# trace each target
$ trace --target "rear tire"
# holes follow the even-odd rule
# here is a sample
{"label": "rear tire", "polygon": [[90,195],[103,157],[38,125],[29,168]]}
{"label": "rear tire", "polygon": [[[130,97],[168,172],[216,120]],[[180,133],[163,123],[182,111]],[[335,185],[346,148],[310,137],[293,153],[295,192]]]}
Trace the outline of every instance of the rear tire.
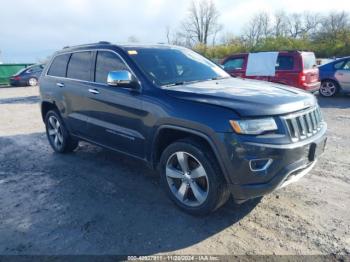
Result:
{"label": "rear tire", "polygon": [[37,86],[38,84],[38,80],[35,78],[30,78],[28,81],[28,85],[31,86]]}
{"label": "rear tire", "polygon": [[51,146],[55,152],[62,153],[66,153],[74,151],[78,145],[78,140],[72,137],[69,133],[65,126],[63,121],[59,114],[55,110],[51,110],[46,114],[45,119],[46,131],[47,137]]}
{"label": "rear tire", "polygon": [[332,80],[325,80],[321,82],[321,86],[319,90],[319,93],[324,97],[330,97],[334,96],[338,93],[339,89],[339,87],[338,83]]}
{"label": "rear tire", "polygon": [[214,211],[226,203],[230,196],[230,193],[220,168],[211,150],[201,143],[190,139],[184,139],[170,144],[162,153],[160,161],[160,171],[162,184],[169,196],[178,207],[184,211],[192,215],[205,215]]}

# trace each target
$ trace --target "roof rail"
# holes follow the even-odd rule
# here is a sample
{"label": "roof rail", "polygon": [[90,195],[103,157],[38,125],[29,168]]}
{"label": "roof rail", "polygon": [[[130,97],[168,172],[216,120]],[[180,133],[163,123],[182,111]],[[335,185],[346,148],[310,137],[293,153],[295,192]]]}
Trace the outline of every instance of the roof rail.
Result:
{"label": "roof rail", "polygon": [[70,46],[64,46],[63,49],[71,48],[70,47]]}
{"label": "roof rail", "polygon": [[106,41],[100,41],[97,43],[102,44],[112,44],[110,42]]}

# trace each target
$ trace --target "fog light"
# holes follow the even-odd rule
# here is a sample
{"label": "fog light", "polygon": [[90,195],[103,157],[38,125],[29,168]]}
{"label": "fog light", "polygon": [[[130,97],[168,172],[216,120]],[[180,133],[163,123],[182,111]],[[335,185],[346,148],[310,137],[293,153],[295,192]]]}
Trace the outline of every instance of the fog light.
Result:
{"label": "fog light", "polygon": [[267,169],[271,164],[274,161],[271,159],[254,159],[249,161],[249,164],[251,171],[257,172],[258,171],[263,171]]}

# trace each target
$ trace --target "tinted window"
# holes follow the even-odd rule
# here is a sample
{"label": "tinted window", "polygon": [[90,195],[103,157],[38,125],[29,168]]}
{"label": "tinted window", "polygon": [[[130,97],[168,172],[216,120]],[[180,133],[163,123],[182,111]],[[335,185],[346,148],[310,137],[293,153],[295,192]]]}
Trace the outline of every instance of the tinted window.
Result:
{"label": "tinted window", "polygon": [[102,83],[106,83],[108,74],[111,71],[124,70],[128,70],[127,66],[124,63],[117,55],[111,52],[105,51],[98,51],[96,60],[95,81],[96,82]]}
{"label": "tinted window", "polygon": [[91,52],[77,52],[72,54],[71,58],[68,64],[67,75],[68,78],[83,80],[88,81],[90,80],[90,70]]}
{"label": "tinted window", "polygon": [[234,58],[229,60],[224,63],[224,69],[229,70],[242,69],[243,67],[244,59],[242,58]]}
{"label": "tinted window", "polygon": [[42,71],[42,66],[36,66],[29,68],[27,71],[27,73],[36,73]]}
{"label": "tinted window", "polygon": [[344,70],[350,70],[350,60],[346,61],[343,67]]}
{"label": "tinted window", "polygon": [[335,69],[341,69],[344,63],[344,61],[340,61],[342,62],[335,63],[334,66]]}
{"label": "tinted window", "polygon": [[185,48],[150,48],[140,49],[134,50],[129,50],[128,53],[135,62],[144,72],[149,78],[160,85],[180,84],[186,82],[209,80],[215,78],[230,77],[222,68],[197,53]]}
{"label": "tinted window", "polygon": [[277,59],[276,68],[276,70],[292,70],[294,66],[294,60],[293,56],[287,56],[279,55]]}
{"label": "tinted window", "polygon": [[302,53],[302,54],[304,69],[311,69],[315,67],[316,65],[316,58],[314,54],[315,53]]}
{"label": "tinted window", "polygon": [[49,69],[48,74],[49,75],[61,77],[65,77],[66,75],[66,71],[67,65],[70,55],[71,54],[62,54],[64,55],[59,55],[55,57]]}

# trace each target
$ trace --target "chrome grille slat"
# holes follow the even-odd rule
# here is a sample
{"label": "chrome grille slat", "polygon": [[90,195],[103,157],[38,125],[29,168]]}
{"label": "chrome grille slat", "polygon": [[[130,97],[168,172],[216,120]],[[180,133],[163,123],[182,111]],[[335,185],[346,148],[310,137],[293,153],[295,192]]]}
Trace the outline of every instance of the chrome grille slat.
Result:
{"label": "chrome grille slat", "polygon": [[311,113],[310,111],[311,122],[312,120],[313,131],[312,129],[313,133],[315,133],[317,129],[317,125],[314,113],[314,111],[312,111]]}
{"label": "chrome grille slat", "polygon": [[309,114],[307,114],[305,115],[306,119],[308,128],[308,133],[310,133],[311,135],[312,131],[312,126],[311,119]]}
{"label": "chrome grille slat", "polygon": [[305,137],[307,133],[306,128],[305,120],[304,120],[303,116],[299,116],[298,119],[300,123],[301,127],[301,133],[303,137]]}
{"label": "chrome grille slat", "polygon": [[284,119],[290,135],[293,142],[305,139],[312,136],[317,133],[321,129],[322,123],[322,117],[319,107],[314,108],[306,111],[285,116]]}

